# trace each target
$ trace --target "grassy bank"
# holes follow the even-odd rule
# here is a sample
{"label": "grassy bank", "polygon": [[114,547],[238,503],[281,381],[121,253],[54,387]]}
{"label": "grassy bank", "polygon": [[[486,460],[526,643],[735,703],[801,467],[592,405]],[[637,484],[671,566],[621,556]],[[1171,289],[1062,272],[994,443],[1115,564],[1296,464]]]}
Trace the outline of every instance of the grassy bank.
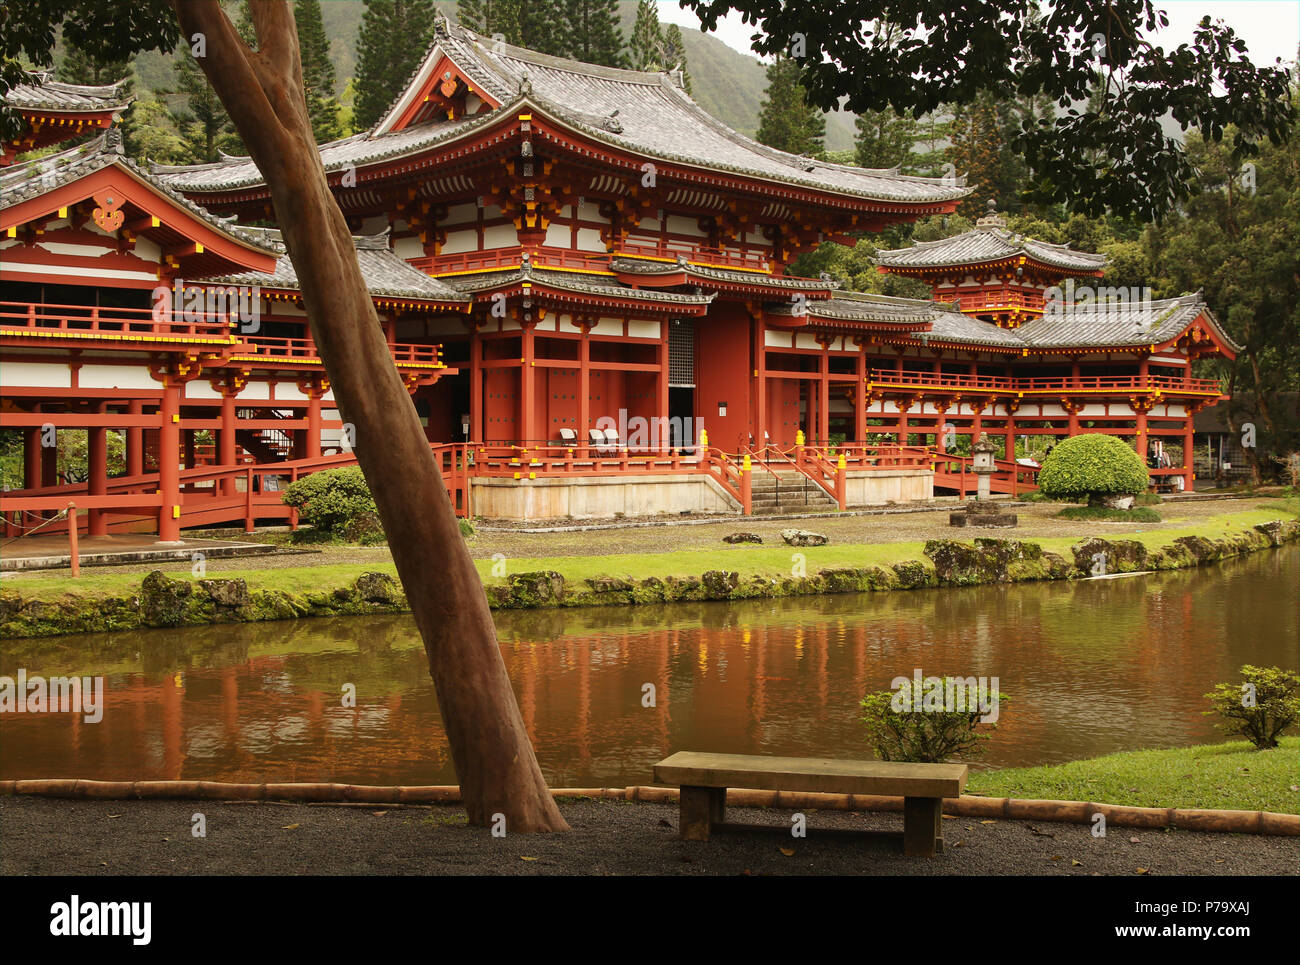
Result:
{"label": "grassy bank", "polygon": [[[794,548],[783,544],[722,544],[656,552],[476,559],[491,606],[498,609],[562,606],[603,606],[805,595],[1082,578],[1097,574],[1100,558],[1107,574],[1193,567],[1295,541],[1300,527],[1290,506],[1265,507],[1168,522],[1156,529],[1116,532],[1117,539],[1042,536],[1036,539],[979,538],[963,542],[949,538],[875,543],[835,543],[821,547]],[[273,565],[261,557],[247,569],[224,568],[197,579],[185,564],[164,565],[142,580],[140,573],[94,568],[74,581],[66,572],[17,575],[0,585],[0,634],[17,637],[105,631],[404,611],[406,603],[390,559],[373,555],[368,560],[301,566]]]}
{"label": "grassy bank", "polygon": [[1086,801],[1142,807],[1253,810],[1300,814],[1300,737],[1283,737],[1278,748],[1258,752],[1246,741],[1164,750],[1133,751],[1058,765],[972,772],[967,791],[994,797]]}

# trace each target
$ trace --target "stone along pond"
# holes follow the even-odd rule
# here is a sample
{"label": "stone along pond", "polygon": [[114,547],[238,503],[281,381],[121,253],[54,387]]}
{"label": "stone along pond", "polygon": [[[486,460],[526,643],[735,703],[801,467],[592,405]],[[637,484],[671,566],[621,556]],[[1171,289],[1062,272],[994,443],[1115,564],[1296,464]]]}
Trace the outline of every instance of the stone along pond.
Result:
{"label": "stone along pond", "polygon": [[[1245,663],[1296,668],[1300,621],[1300,549],[1292,546],[1198,569],[1119,579],[648,607],[497,612],[496,619],[505,660],[547,778],[553,786],[618,786],[650,782],[651,765],[674,749],[870,758],[856,706],[863,695],[914,673],[996,677],[1009,697],[984,763],[992,767],[1048,764],[1130,749],[1179,746],[1221,740],[1202,695]],[[0,674],[103,676],[105,713],[97,724],[73,714],[4,714],[0,719],[0,778],[197,779],[224,781],[329,781],[382,784],[449,784],[454,778],[421,643],[409,617],[363,617],[7,641],[0,656]],[[343,706],[345,685],[355,686],[355,707]],[[654,706],[645,706],[645,684],[654,684]]]}

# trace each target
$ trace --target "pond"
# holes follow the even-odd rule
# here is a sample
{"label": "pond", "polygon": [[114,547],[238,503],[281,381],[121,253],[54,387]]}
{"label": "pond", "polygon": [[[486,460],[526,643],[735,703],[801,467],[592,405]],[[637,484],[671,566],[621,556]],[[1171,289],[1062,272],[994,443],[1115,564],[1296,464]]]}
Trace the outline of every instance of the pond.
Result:
{"label": "pond", "polygon": [[[503,654],[546,777],[552,786],[617,786],[651,782],[651,764],[677,749],[870,758],[857,708],[862,696],[920,670],[923,674],[997,677],[1006,703],[983,765],[1012,766],[1054,763],[1128,749],[1181,746],[1220,740],[1202,695],[1249,663],[1297,669],[1300,634],[1300,548],[1288,547],[1200,569],[1120,579],[670,606],[501,612],[496,617]],[[181,779],[422,784],[456,783],[422,646],[409,616],[310,620],[4,642],[0,674],[103,676],[105,712],[97,724],[67,712],[0,716],[0,778]],[[343,705],[348,684],[355,688],[355,706]]]}

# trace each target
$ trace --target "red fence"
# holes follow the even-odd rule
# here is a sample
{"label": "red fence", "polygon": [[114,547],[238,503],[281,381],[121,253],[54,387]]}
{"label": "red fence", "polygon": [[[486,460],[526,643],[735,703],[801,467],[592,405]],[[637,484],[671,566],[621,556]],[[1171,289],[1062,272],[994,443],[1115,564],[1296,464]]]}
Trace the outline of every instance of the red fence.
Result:
{"label": "red fence", "polygon": [[1096,375],[1073,377],[1012,377],[873,369],[867,374],[870,385],[885,387],[891,386],[986,391],[1002,394],[1014,394],[1030,392],[1056,392],[1076,390],[1093,391],[1115,390],[1120,391],[1147,390],[1151,391],[1220,392],[1219,380],[1155,375]]}

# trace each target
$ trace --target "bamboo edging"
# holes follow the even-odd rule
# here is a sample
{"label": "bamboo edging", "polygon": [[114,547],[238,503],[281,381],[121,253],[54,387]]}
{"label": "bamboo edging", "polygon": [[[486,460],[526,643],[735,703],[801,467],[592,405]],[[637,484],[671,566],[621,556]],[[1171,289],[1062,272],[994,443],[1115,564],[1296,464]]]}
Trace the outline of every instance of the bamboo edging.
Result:
{"label": "bamboo edging", "polygon": [[[69,779],[0,781],[0,796],[25,795],[59,798],[114,800],[183,799],[225,801],[295,801],[317,803],[406,804],[454,804],[460,801],[459,786],[369,786],[323,783],[238,784],[203,781],[151,781],[117,782]],[[1091,824],[1099,813],[1109,825],[1149,829],[1176,828],[1192,831],[1300,836],[1300,815],[1255,811],[1134,807],[1088,802],[977,797],[968,795],[942,802],[945,815],[994,819],[1001,818]],[[903,798],[889,796],[735,789],[727,790],[727,805],[738,807],[771,807],[855,811],[902,812]],[[620,800],[667,804],[678,802],[677,788],[631,786],[624,788],[552,789],[554,797]]]}

